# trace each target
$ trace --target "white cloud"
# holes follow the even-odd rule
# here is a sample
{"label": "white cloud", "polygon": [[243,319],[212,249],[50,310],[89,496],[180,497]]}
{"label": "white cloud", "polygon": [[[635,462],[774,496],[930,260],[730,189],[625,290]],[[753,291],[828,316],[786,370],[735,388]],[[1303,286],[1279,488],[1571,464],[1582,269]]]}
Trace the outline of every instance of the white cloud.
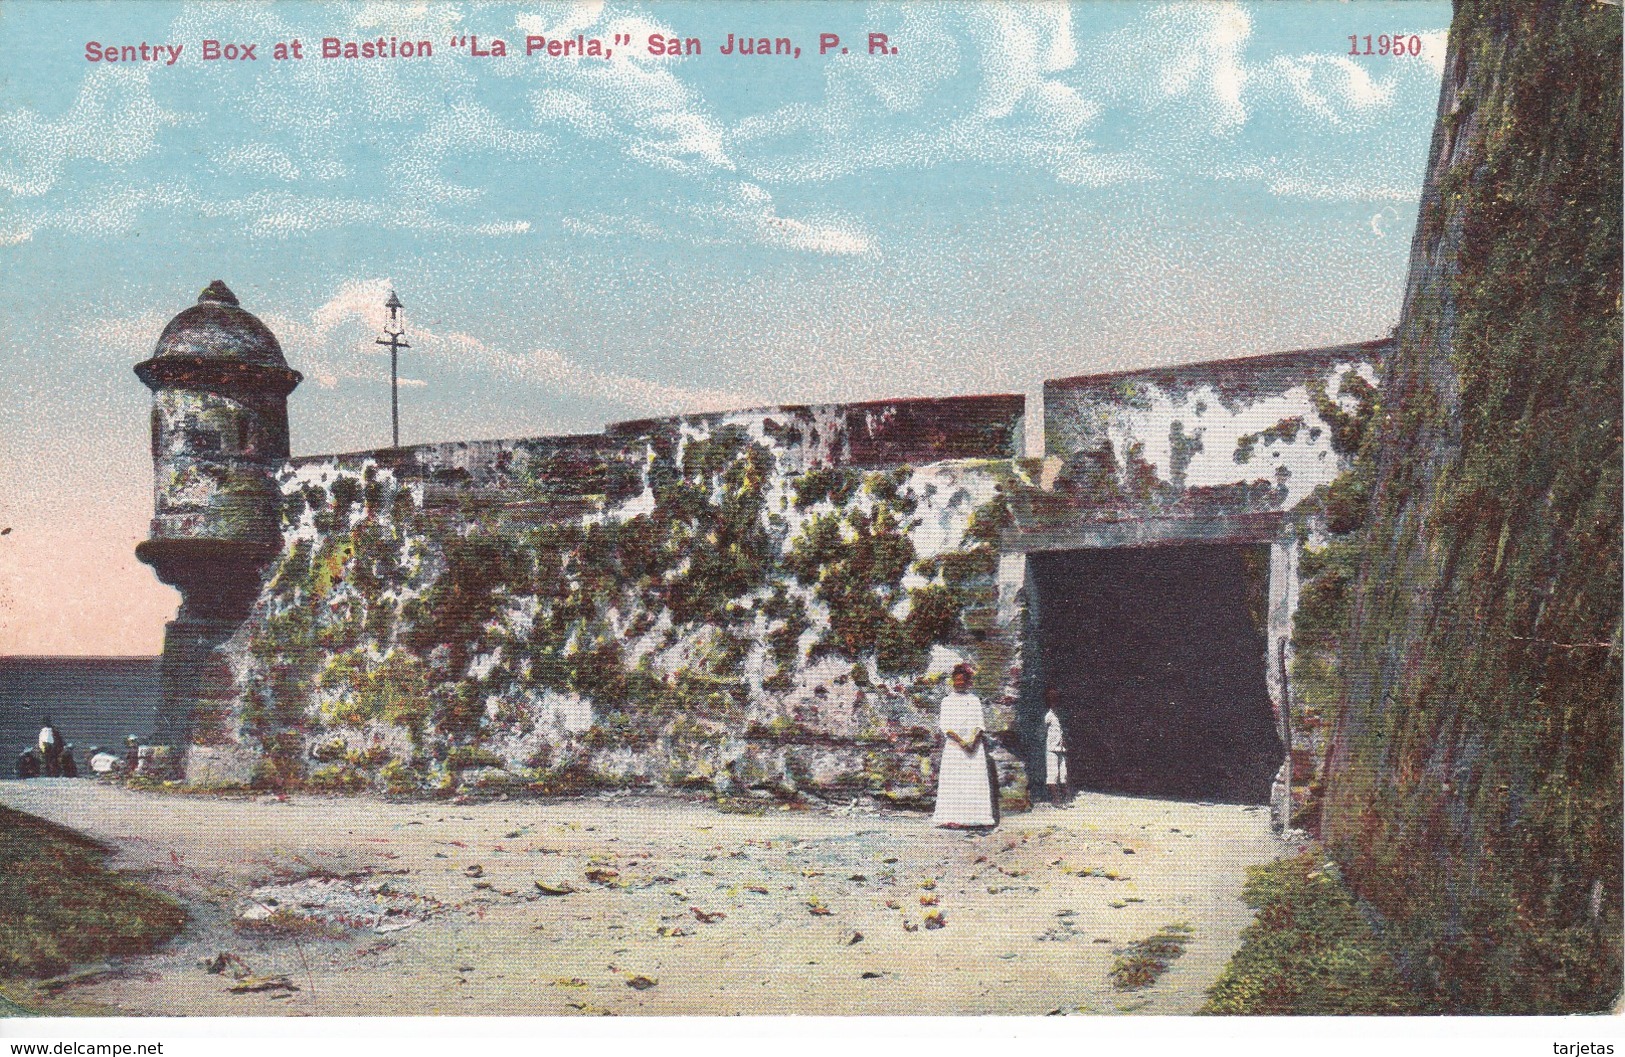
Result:
{"label": "white cloud", "polygon": [[125,234],[135,229],[141,220],[155,213],[162,214],[172,210],[186,211],[198,209],[201,203],[197,195],[184,185],[167,183],[146,186],[116,187],[91,194],[62,209],[42,210],[27,214],[17,213],[12,222],[24,225],[27,231],[53,230],[81,236]]}
{"label": "white cloud", "polygon": [[214,163],[223,171],[240,174],[267,175],[286,181],[296,180],[302,175],[299,167],[286,152],[266,143],[257,142],[244,144],[218,152],[213,156]]}
{"label": "white cloud", "polygon": [[145,68],[96,66],[87,72],[73,105],[58,121],[47,120],[34,111],[19,107],[0,110],[0,188],[20,197],[39,197],[56,187],[68,165],[76,160],[90,160],[110,166],[124,166],[148,156],[157,150],[159,134],[167,127],[181,123],[182,118],[159,107],[150,92]]}
{"label": "white cloud", "polygon": [[[1373,70],[1336,55],[1300,55],[1248,63],[1254,16],[1235,4],[1169,4],[1136,11],[1118,32],[1082,35],[1069,3],[985,4],[890,7],[887,28],[906,46],[894,57],[836,56],[822,63],[823,98],[741,118],[724,117],[692,80],[693,64],[643,54],[635,43],[608,61],[434,61],[430,63],[291,63],[249,72],[212,64],[187,72],[212,91],[197,94],[196,113],[166,113],[152,99],[145,69],[93,68],[71,109],[56,120],[22,108],[0,116],[0,190],[41,201],[2,211],[0,245],[16,245],[42,230],[82,234],[130,233],[144,224],[193,217],[237,221],[245,233],[270,240],[357,227],[499,237],[554,223],[584,236],[610,234],[709,245],[759,245],[794,253],[849,256],[876,252],[875,237],[851,216],[807,206],[788,216],[780,187],[877,171],[922,170],[963,162],[1049,174],[1059,184],[1095,187],[1150,181],[1206,168],[1267,101],[1334,128],[1376,121],[1427,68],[1443,64],[1443,33],[1423,34],[1423,56]],[[498,23],[476,26],[477,5],[367,3],[314,9],[334,14],[322,32],[446,39],[453,31],[505,32]],[[672,31],[650,14],[627,13],[590,1],[531,4],[512,24],[525,34],[645,37]],[[275,40],[293,35],[284,7],[193,5],[181,8],[170,36]],[[577,206],[529,188],[548,186],[545,174],[593,165],[606,189],[623,183],[642,216],[609,218],[614,197]],[[212,135],[211,165],[199,167],[171,126],[225,122],[242,137]],[[1334,182],[1291,174],[1270,184],[1283,197],[1334,197]],[[79,158],[113,169],[82,185],[61,176]],[[1394,200],[1378,178],[1355,196]]]}
{"label": "white cloud", "polygon": [[690,210],[697,220],[722,226],[723,231],[716,241],[749,241],[787,249],[801,250],[830,255],[849,255],[869,252],[872,247],[869,237],[853,224],[837,222],[820,223],[778,216],[771,195],[759,185],[747,181],[731,185],[720,194],[721,202]]}
{"label": "white cloud", "polygon": [[[384,355],[384,348],[373,344],[388,317],[384,304],[394,284],[386,277],[346,283],[305,319],[264,312],[262,319],[278,337],[289,363],[306,374],[309,380],[321,388],[332,389],[347,381],[375,376],[375,357]],[[438,342],[436,337],[413,326],[408,338],[415,349]]]}
{"label": "white cloud", "polygon": [[678,414],[733,409],[761,403],[758,397],[734,391],[686,388],[593,369],[571,359],[554,349],[539,347],[526,353],[512,357],[512,369],[521,371],[555,391],[602,400],[624,406],[641,414]]}
{"label": "white cloud", "polygon": [[1233,3],[1156,5],[1126,28],[1090,39],[1080,62],[1086,87],[1111,105],[1144,112],[1160,137],[1231,137],[1247,122],[1251,72],[1244,55],[1253,31],[1251,15]]}
{"label": "white cloud", "polygon": [[[724,128],[676,64],[627,48],[610,61],[516,65],[495,76],[532,79],[528,108],[505,114],[486,102],[485,85],[469,63],[295,63],[249,80],[240,72],[206,67],[199,75],[214,80],[234,79],[231,94],[218,97],[222,116],[237,113],[256,137],[214,150],[214,173],[232,178],[228,194],[183,166],[168,167],[162,184],[137,178],[74,194],[71,202],[11,217],[0,238],[17,243],[44,229],[90,234],[129,233],[154,214],[241,220],[248,234],[277,239],[349,226],[497,236],[528,232],[538,211],[560,208],[544,196],[492,196],[484,174],[513,161],[560,165],[587,140],[607,143],[629,161],[622,179],[660,171],[679,181],[653,208],[659,238],[730,244],[756,243],[796,252],[847,254],[868,251],[868,237],[843,220],[781,215],[768,192],[742,199]],[[49,129],[27,112],[11,120],[34,144],[35,163],[12,183],[29,188],[51,186],[72,142],[114,142],[133,157],[160,151],[161,116],[146,93],[145,75],[133,76],[134,90],[116,93],[90,78],[75,111]],[[646,36],[669,28],[645,16],[608,14],[600,2],[545,5],[514,20],[524,33]],[[463,28],[464,12],[448,4],[367,4],[345,10],[356,36],[382,32],[441,41]],[[274,8],[184,8],[171,27],[178,35],[286,39],[294,32]],[[358,167],[353,162],[357,145],[376,150],[382,162]],[[129,127],[122,136],[88,135],[112,122]],[[619,222],[621,235],[637,227]]]}
{"label": "white cloud", "polygon": [[1105,187],[1129,183],[1144,183],[1163,179],[1162,175],[1144,161],[1131,155],[1119,154],[1093,153],[1056,161],[1054,168],[1055,177],[1062,183],[1086,187]]}
{"label": "white cloud", "polygon": [[1439,30],[1418,34],[1422,42],[1422,50],[1419,58],[1430,67],[1435,76],[1442,76],[1446,59],[1448,36],[1448,30]]}
{"label": "white cloud", "polygon": [[1358,123],[1394,102],[1397,76],[1393,74],[1381,79],[1373,78],[1368,69],[1345,56],[1303,55],[1278,57],[1270,62],[1261,74],[1263,78],[1285,87],[1297,104],[1335,126],[1343,127]]}
{"label": "white cloud", "polygon": [[348,282],[310,315],[310,325],[319,337],[325,337],[342,324],[358,320],[370,330],[379,331],[388,318],[385,302],[393,288],[392,282],[384,277],[369,280]]}
{"label": "white cloud", "polygon": [[74,347],[81,350],[99,364],[132,365],[151,356],[156,348],[157,340],[169,318],[152,309],[138,316],[128,317],[97,317],[77,322],[70,330]]}
{"label": "white cloud", "polygon": [[1387,206],[1371,216],[1369,224],[1374,235],[1380,239],[1387,238],[1390,232],[1398,228],[1402,228],[1405,223],[1406,216],[1392,206]]}
{"label": "white cloud", "polygon": [[648,205],[640,216],[590,213],[565,218],[564,227],[582,236],[595,238],[628,236],[655,241],[675,241],[708,246],[739,246],[756,245],[835,256],[859,255],[876,251],[870,236],[857,222],[843,218],[791,218],[778,215],[771,195],[759,185],[745,181],[720,186],[702,202],[676,205]]}
{"label": "white cloud", "polygon": [[1249,163],[1205,172],[1204,178],[1256,185],[1279,197],[1304,201],[1343,202],[1402,203],[1415,206],[1420,194],[1420,181],[1414,184],[1395,180],[1387,183],[1377,175],[1345,171],[1328,171],[1314,162],[1297,159],[1271,159],[1268,164]]}
{"label": "white cloud", "polygon": [[[628,156],[649,166],[683,175],[703,176],[736,168],[726,149],[721,124],[710,114],[699,94],[681,79],[671,60],[652,58],[630,47],[607,61],[586,61],[544,67],[545,82],[532,95],[532,114],[540,125],[560,123],[589,138],[613,141]],[[572,7],[566,11],[564,21],[572,32],[587,32],[605,39],[623,33],[638,42],[653,33],[671,34],[669,28],[658,22],[638,17],[616,17],[602,24],[585,21],[587,15],[601,9]],[[537,15],[519,19],[520,27],[528,32],[545,32],[546,24]]]}
{"label": "white cloud", "polygon": [[1031,94],[1043,91],[1047,76],[1069,69],[1078,59],[1072,33],[1070,8],[1057,3],[1019,8],[1013,5],[988,5],[972,11],[971,32],[985,41],[978,109],[984,118],[1006,118]]}
{"label": "white cloud", "polygon": [[[869,237],[849,222],[780,216],[771,193],[757,183],[728,179],[738,168],[728,146],[728,132],[681,76],[673,60],[648,56],[632,46],[608,61],[549,66],[550,76],[530,96],[532,114],[541,128],[559,127],[587,139],[614,144],[626,157],[647,167],[693,181],[681,199],[649,202],[638,217],[611,217],[593,212],[565,218],[566,229],[589,236],[619,235],[705,244],[759,244],[787,250],[833,255],[863,254],[871,249]],[[620,34],[640,42],[652,34],[675,35],[668,25],[641,17],[603,18],[602,4],[569,4],[547,12],[519,16],[515,23],[526,33],[553,35],[584,33],[608,39]],[[685,223],[667,223],[670,218],[684,218]]]}
{"label": "white cloud", "polygon": [[435,41],[449,38],[462,21],[462,5],[416,0],[412,3],[395,0],[380,1],[361,4],[354,14],[353,23],[358,29],[372,30],[375,37],[380,30],[409,39],[428,39]]}
{"label": "white cloud", "polygon": [[[1103,109],[1077,89],[1079,50],[1073,31],[1071,6],[1063,4],[981,4],[962,7],[916,5],[901,9],[896,39],[908,42],[901,54],[881,62],[849,56],[829,62],[822,102],[793,104],[739,121],[728,140],[756,179],[820,183],[863,171],[929,168],[946,162],[967,161],[1041,169],[1066,182],[1097,185],[1143,176],[1143,167],[1101,150],[1088,138]],[[953,81],[972,78],[969,92],[948,89]]]}
{"label": "white cloud", "polygon": [[[466,210],[484,191],[450,181],[443,172],[449,162],[484,156],[541,157],[555,150],[554,138],[531,130],[507,128],[475,100],[478,85],[461,64],[329,63],[318,60],[278,65],[269,77],[210,63],[187,73],[219,87],[201,98],[196,113],[170,114],[154,104],[145,68],[92,67],[71,110],[55,122],[25,108],[0,114],[0,188],[19,196],[57,195],[28,209],[7,209],[0,241],[20,243],[42,230],[84,234],[126,234],[157,218],[192,216],[241,220],[245,234],[273,238],[357,225],[429,232],[498,236],[529,231],[529,219],[488,208],[470,219]],[[181,7],[168,36],[182,41],[209,38],[272,41],[300,35],[271,8],[246,5]],[[462,15],[449,4],[371,4],[349,9],[355,31],[385,25],[403,36],[443,40]],[[213,150],[211,171],[199,171],[191,157],[196,146],[163,136],[170,125],[206,125],[203,114],[258,133],[252,139]],[[78,157],[120,167],[167,154],[176,160],[155,177],[153,167],[105,175],[83,186],[61,179],[64,168]],[[382,171],[354,169],[347,161],[357,145],[379,140]],[[242,190],[244,180],[272,185]]]}
{"label": "white cloud", "polygon": [[1315,201],[1385,201],[1415,203],[1418,199],[1420,186],[1408,187],[1395,184],[1385,184],[1354,179],[1319,178],[1296,175],[1277,174],[1266,179],[1269,192],[1281,197]]}
{"label": "white cloud", "polygon": [[185,184],[160,184],[144,187],[120,188],[96,192],[61,209],[41,210],[8,218],[13,227],[0,233],[0,241],[14,243],[28,240],[36,231],[59,231],[82,236],[128,234],[161,217],[184,216],[237,219],[248,235],[277,239],[359,224],[386,229],[496,237],[524,234],[531,226],[527,220],[499,220],[482,223],[451,221],[418,201],[384,201],[303,194],[291,189],[267,189],[227,198],[208,198]]}
{"label": "white cloud", "polygon": [[[1079,36],[1069,5],[910,6],[896,35],[910,45],[903,56],[885,62],[831,61],[822,100],[743,118],[726,140],[748,173],[758,181],[825,182],[865,171],[930,168],[947,162],[968,161],[1047,172],[1059,182],[1096,187],[1161,179],[1179,172],[1209,168],[1235,144],[1261,102],[1270,101],[1334,127],[1375,121],[1394,106],[1405,72],[1374,73],[1335,54],[1253,60],[1254,12],[1232,2],[1153,5],[1116,31]],[[1285,178],[1273,181],[1277,193],[1298,197],[1337,197],[1336,188]],[[1406,194],[1377,180],[1344,190],[1358,198],[1395,199]],[[1108,127],[1129,141],[1108,149],[1100,144]],[[971,91],[941,90],[944,84],[968,79]]]}
{"label": "white cloud", "polygon": [[[551,347],[541,346],[516,352],[503,348],[466,333],[433,331],[412,320],[410,305],[407,309],[407,338],[419,363],[457,364],[457,369],[500,375],[519,392],[528,387],[551,396],[583,397],[623,407],[633,414],[675,414],[736,408],[761,402],[754,395],[730,390],[683,387],[592,368]],[[383,306],[393,284],[386,277],[346,283],[304,319],[268,314],[262,318],[278,337],[290,362],[320,388],[333,389],[346,381],[375,379],[377,359],[387,350],[373,344],[388,315]],[[427,386],[427,380],[401,380],[402,385]]]}
{"label": "white cloud", "polygon": [[1246,118],[1246,111],[1242,103],[1242,93],[1247,77],[1241,58],[1241,52],[1251,32],[1251,20],[1247,14],[1234,6],[1226,6],[1219,9],[1209,36],[1209,46],[1213,55],[1212,76],[1213,91],[1225,119],[1239,126]]}
{"label": "white cloud", "polygon": [[[408,203],[443,203],[472,204],[484,197],[483,189],[450,182],[442,173],[449,162],[459,165],[470,155],[489,154],[523,158],[543,157],[553,152],[557,138],[544,133],[507,128],[489,109],[468,99],[458,99],[430,117],[426,129],[406,142],[401,158],[393,164],[398,200]],[[514,230],[527,230],[527,224]]]}
{"label": "white cloud", "polygon": [[764,242],[773,245],[831,255],[848,255],[868,252],[871,248],[869,239],[860,233],[835,226],[817,225],[794,219],[764,215],[756,218],[755,222]]}
{"label": "white cloud", "polygon": [[561,2],[541,5],[541,9],[533,13],[523,13],[516,17],[515,24],[524,34],[560,37],[572,35],[590,28],[602,18],[603,0],[565,0]]}

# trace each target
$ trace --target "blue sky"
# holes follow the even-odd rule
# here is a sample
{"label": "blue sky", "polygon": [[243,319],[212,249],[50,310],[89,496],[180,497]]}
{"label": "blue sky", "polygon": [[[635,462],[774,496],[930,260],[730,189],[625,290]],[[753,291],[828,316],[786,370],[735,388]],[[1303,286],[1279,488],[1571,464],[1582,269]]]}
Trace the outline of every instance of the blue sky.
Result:
{"label": "blue sky", "polygon": [[[0,10],[0,393],[0,520],[0,653],[155,653],[176,599],[131,554],[151,514],[145,390],[128,370],[209,280],[222,277],[272,328],[306,381],[290,401],[295,453],[352,450],[388,441],[388,360],[372,342],[389,287],[407,304],[403,442],[580,432],[620,419],[749,405],[981,391],[1031,392],[1046,378],[1381,337],[1397,320],[1450,17],[1447,3],[1245,4],[802,3],[276,4],[8,0]],[[522,52],[525,35],[632,37],[611,60],[470,57],[447,42],[470,32]],[[393,37],[434,42],[430,60],[271,60],[276,41]],[[182,44],[176,65],[87,63],[84,44]],[[794,38],[801,59],[724,57],[716,51],[727,34]],[[1349,57],[1349,34],[1419,34],[1420,57]],[[651,32],[703,39],[702,56],[653,59],[640,46]],[[202,40],[257,43],[257,62],[199,61]],[[899,54],[870,58],[860,46],[867,31],[886,32]],[[837,32],[854,53],[817,57],[818,33]]]}

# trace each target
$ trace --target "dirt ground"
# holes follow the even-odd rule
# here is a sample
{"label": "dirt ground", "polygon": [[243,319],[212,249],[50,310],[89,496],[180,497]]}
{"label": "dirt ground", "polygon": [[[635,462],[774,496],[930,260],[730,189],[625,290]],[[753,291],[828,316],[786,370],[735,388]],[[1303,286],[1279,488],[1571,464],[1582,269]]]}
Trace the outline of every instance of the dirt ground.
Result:
{"label": "dirt ground", "polygon": [[[851,808],[744,815],[679,800],[618,796],[551,801],[395,802],[366,797],[223,798],[141,792],[89,781],[0,782],[0,803],[74,827],[118,849],[112,864],[183,900],[192,917],[182,934],[155,955],[116,960],[102,973],[55,990],[58,999],[134,1015],[1043,1014],[1055,1012],[1185,1014],[1197,1011],[1253,914],[1239,899],[1246,868],[1290,850],[1269,833],[1267,809],[1083,794],[1070,806],[1011,816],[989,834],[934,829],[925,815]],[[1176,923],[1193,930],[1188,949],[1156,983],[1139,991],[1115,991],[1109,975],[1116,950]],[[271,919],[244,928],[243,912]]]}

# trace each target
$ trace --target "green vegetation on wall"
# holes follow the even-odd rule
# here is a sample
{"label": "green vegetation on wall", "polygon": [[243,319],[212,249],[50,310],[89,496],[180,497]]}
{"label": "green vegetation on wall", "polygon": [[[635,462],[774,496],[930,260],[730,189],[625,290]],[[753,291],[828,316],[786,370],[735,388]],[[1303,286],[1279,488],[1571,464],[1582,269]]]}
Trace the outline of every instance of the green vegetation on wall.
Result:
{"label": "green vegetation on wall", "polygon": [[1242,897],[1259,915],[1242,933],[1241,946],[1210,991],[1202,1013],[1256,1016],[1418,1014],[1433,1011],[1401,981],[1385,948],[1358,911],[1341,878],[1339,869],[1318,848],[1249,869]]}
{"label": "green vegetation on wall", "polygon": [[[794,539],[785,562],[787,570],[829,609],[829,629],[811,651],[812,659],[832,654],[858,663],[856,678],[865,679],[870,658],[881,677],[917,674],[924,669],[932,644],[952,641],[961,630],[961,618],[979,590],[992,587],[997,555],[986,535],[987,512],[975,511],[965,534],[964,548],[919,561],[909,533],[919,525],[914,516],[919,500],[907,486],[913,471],[903,466],[893,471],[864,474],[850,469],[815,471],[797,483],[797,507],[803,510],[823,500],[846,507],[812,516]],[[911,569],[929,582],[906,590],[902,582]],[[907,614],[899,617],[892,612],[906,599]]]}
{"label": "green vegetation on wall", "polygon": [[[289,491],[283,521],[290,543],[267,579],[241,680],[241,732],[264,756],[257,779],[264,784],[315,783],[329,788],[479,785],[564,791],[637,782],[712,789],[868,788],[918,798],[919,765],[869,766],[878,743],[914,757],[931,750],[917,735],[934,707],[933,687],[921,681],[933,644],[998,652],[992,639],[997,541],[1009,515],[1000,501],[975,510],[963,488],[936,499],[969,520],[959,548],[920,561],[912,538],[934,485],[920,485],[911,467],[872,471],[830,466],[785,475],[770,444],[725,424],[698,436],[665,429],[631,441],[644,451],[644,489],[618,485],[627,513],[500,452],[497,473],[435,470],[425,482],[339,466]],[[843,734],[828,728],[821,703],[833,689],[843,694]],[[819,663],[828,657],[847,665],[833,679]],[[549,717],[561,708],[579,717],[567,725]]]}
{"label": "green vegetation on wall", "polygon": [[178,933],[187,918],[184,909],[174,900],[104,868],[108,849],[71,830],[23,813],[0,807],[0,981],[17,976],[48,976],[65,972],[74,964],[112,956],[146,953]]}
{"label": "green vegetation on wall", "polygon": [[1300,509],[1299,598],[1292,625],[1291,698],[1294,743],[1308,742],[1317,753],[1309,773],[1294,772],[1294,809],[1289,825],[1318,834],[1324,795],[1324,761],[1321,757],[1324,726],[1336,715],[1342,686],[1340,661],[1354,584],[1358,577],[1362,552],[1360,531],[1365,525],[1375,458],[1367,443],[1378,405],[1377,390],[1356,371],[1343,373],[1336,394],[1356,404],[1348,411],[1321,386],[1310,388],[1318,414],[1331,431],[1330,445],[1339,456],[1349,461],[1349,468],[1326,485],[1316,489]]}
{"label": "green vegetation on wall", "polygon": [[1343,696],[1326,811],[1325,835],[1357,895],[1376,912],[1405,974],[1442,1008],[1460,1012],[1541,1013],[1606,1010],[1621,987],[1621,86],[1619,10],[1599,4],[1460,3],[1454,23],[1435,159],[1398,351],[1385,370],[1362,566],[1352,592],[1342,658]]}

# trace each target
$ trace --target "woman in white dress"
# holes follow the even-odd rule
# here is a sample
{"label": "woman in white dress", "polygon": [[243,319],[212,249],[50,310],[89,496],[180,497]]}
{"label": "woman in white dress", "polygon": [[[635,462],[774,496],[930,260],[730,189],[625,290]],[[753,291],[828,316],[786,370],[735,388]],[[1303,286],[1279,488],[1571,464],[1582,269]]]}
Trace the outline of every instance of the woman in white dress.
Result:
{"label": "woman in white dress", "polygon": [[950,828],[990,827],[996,824],[986,746],[985,720],[981,700],[969,691],[972,673],[968,665],[961,664],[954,669],[951,677],[953,692],[944,697],[939,714],[939,725],[944,738],[933,824]]}

